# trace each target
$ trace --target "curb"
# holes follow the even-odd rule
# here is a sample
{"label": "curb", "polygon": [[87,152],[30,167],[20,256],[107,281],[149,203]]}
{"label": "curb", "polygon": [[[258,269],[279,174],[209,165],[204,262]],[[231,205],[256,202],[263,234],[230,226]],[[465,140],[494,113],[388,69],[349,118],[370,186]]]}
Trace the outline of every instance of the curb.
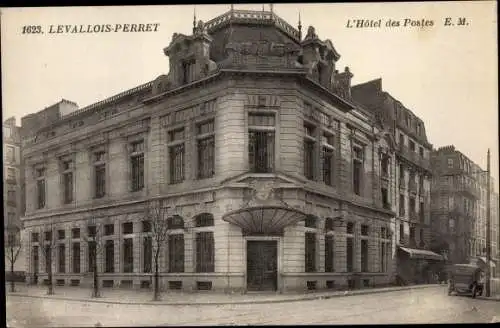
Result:
{"label": "curb", "polygon": [[492,297],[480,296],[476,296],[476,299],[483,300],[487,301],[500,302],[500,297],[496,296],[498,297]]}
{"label": "curb", "polygon": [[259,304],[282,303],[326,299],[351,296],[373,294],[428,288],[434,287],[438,287],[441,285],[416,285],[418,286],[399,287],[371,290],[358,290],[340,294],[322,295],[302,295],[298,297],[261,300],[230,301],[218,302],[175,302],[161,301],[157,302],[153,301],[136,301],[138,302],[131,301],[127,302],[123,301],[115,301],[89,298],[89,299],[40,295],[32,295],[20,293],[16,293],[8,294],[9,296],[59,300],[83,302],[89,302],[111,304],[132,305],[175,306],[209,305],[216,306],[224,305],[247,304]]}

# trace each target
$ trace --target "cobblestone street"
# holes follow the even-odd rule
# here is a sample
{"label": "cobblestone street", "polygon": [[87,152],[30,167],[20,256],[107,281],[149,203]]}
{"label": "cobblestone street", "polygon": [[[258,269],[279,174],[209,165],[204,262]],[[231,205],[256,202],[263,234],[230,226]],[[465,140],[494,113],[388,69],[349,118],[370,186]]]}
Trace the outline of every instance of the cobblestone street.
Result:
{"label": "cobblestone street", "polygon": [[410,323],[485,323],[495,321],[500,322],[500,302],[447,295],[445,286],[434,286],[428,288],[346,297],[337,297],[329,299],[263,304],[197,305],[185,306],[173,305],[105,304],[101,303],[32,298],[8,295],[7,300],[7,320],[9,327],[94,326],[99,323],[103,326],[176,325],[275,324],[387,324]]}

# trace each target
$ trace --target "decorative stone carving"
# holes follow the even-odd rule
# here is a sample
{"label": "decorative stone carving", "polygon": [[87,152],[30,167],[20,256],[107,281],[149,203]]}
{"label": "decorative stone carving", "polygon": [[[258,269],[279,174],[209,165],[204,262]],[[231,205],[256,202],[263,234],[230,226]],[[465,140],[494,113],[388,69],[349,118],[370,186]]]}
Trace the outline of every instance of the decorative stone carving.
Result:
{"label": "decorative stone carving", "polygon": [[313,26],[309,26],[307,32],[305,39],[305,40],[314,39],[318,39],[318,35],[316,34],[315,29]]}
{"label": "decorative stone carving", "polygon": [[253,190],[253,198],[260,201],[264,201],[268,200],[273,196],[274,188],[274,182],[272,181],[263,181],[255,180],[255,181],[250,184],[250,185]]}

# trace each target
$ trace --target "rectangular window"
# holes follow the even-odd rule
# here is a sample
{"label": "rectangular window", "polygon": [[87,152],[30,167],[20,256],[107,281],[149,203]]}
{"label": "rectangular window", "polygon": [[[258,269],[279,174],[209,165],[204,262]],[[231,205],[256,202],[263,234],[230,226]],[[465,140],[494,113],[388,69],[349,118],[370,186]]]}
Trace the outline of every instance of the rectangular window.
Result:
{"label": "rectangular window", "polygon": [[58,230],[58,239],[60,240],[64,240],[65,238],[65,230]]}
{"label": "rectangular window", "polygon": [[153,254],[152,243],[152,237],[150,236],[145,236],[143,242],[143,272],[147,273],[151,273],[152,271],[152,258]]}
{"label": "rectangular window", "polygon": [[97,165],[94,167],[95,179],[95,198],[101,198],[105,196],[106,190],[106,165],[104,164],[99,164],[101,165]]}
{"label": "rectangular window", "polygon": [[79,239],[80,237],[80,228],[73,228],[72,231],[72,239]]}
{"label": "rectangular window", "polygon": [[419,205],[419,217],[421,222],[424,222],[425,220],[425,208],[424,203],[422,200]]}
{"label": "rectangular window", "polygon": [[316,139],[315,132],[316,128],[309,124],[304,124],[304,160],[304,175],[307,179],[312,180],[314,179],[314,175],[315,157],[314,159]]}
{"label": "rectangular window", "polygon": [[8,201],[14,203],[15,205],[16,199],[16,191],[14,190],[8,190],[8,194],[7,197]]}
{"label": "rectangular window", "polygon": [[147,233],[152,231],[152,227],[151,222],[150,220],[145,220],[143,221],[142,222],[142,232],[143,232]]}
{"label": "rectangular window", "polygon": [[416,209],[416,201],[414,197],[410,197],[409,201],[409,205],[410,209],[409,208],[410,215],[413,219],[415,217]]}
{"label": "rectangular window", "polygon": [[133,271],[133,239],[131,238],[127,238],[123,240],[123,272],[126,273],[132,273]]}
{"label": "rectangular window", "polygon": [[361,235],[366,236],[370,235],[369,234],[369,226],[364,224],[362,225],[361,226]]}
{"label": "rectangular window", "polygon": [[96,242],[94,241],[89,241],[88,244],[88,272],[94,272],[94,267],[96,263],[96,255],[97,249]]}
{"label": "rectangular window", "polygon": [[382,272],[386,272],[386,244],[385,242],[381,242],[380,245],[380,252],[379,256],[380,260],[380,271]]}
{"label": "rectangular window", "polygon": [[383,208],[388,209],[390,210],[391,208],[390,201],[389,203],[388,190],[385,188],[381,188],[381,195]]}
{"label": "rectangular window", "polygon": [[16,159],[15,154],[15,148],[13,147],[8,146],[7,149],[7,160],[10,162],[15,162]]}
{"label": "rectangular window", "polygon": [[424,229],[422,228],[420,228],[420,237],[419,235],[420,243],[423,244],[424,242]]}
{"label": "rectangular window", "polygon": [[45,260],[45,265],[46,273],[50,272],[49,271],[52,267],[52,250],[53,250],[51,246],[48,245],[44,247],[45,251],[44,250]]}
{"label": "rectangular window", "polygon": [[72,248],[72,263],[73,273],[80,273],[80,243],[76,242],[77,243],[73,243]]}
{"label": "rectangular window", "polygon": [[334,168],[334,146],[333,142],[334,138],[333,135],[328,134],[324,132],[322,140],[322,144],[323,150],[322,148],[321,158],[323,174],[323,182],[327,185],[333,185],[334,181],[334,177],[333,175],[335,171]]}
{"label": "rectangular window", "polygon": [[132,234],[133,232],[133,223],[131,222],[127,222],[122,224],[122,233],[125,234]]}
{"label": "rectangular window", "polygon": [[143,189],[144,187],[144,153],[138,153],[131,156],[131,187],[132,191],[138,191]]}
{"label": "rectangular window", "polygon": [[184,272],[184,234],[176,234],[174,235],[169,235],[168,240],[168,248],[169,268],[169,272],[173,273],[178,272]]}
{"label": "rectangular window", "polygon": [[353,237],[346,237],[346,268],[347,272],[353,272],[354,252],[354,242]]}
{"label": "rectangular window", "polygon": [[448,168],[453,168],[454,164],[454,163],[453,159],[449,158],[450,159],[447,159]]}
{"label": "rectangular window", "polygon": [[104,235],[106,236],[110,236],[114,234],[114,224],[107,224],[105,225],[104,226]]}
{"label": "rectangular window", "polygon": [[335,250],[334,243],[334,237],[331,235],[327,235],[325,238],[325,272],[334,272],[334,254]]}
{"label": "rectangular window", "polygon": [[61,273],[65,273],[65,254],[66,254],[65,250],[65,246],[64,244],[60,244],[58,248],[59,252],[58,251],[59,268],[58,272]]}
{"label": "rectangular window", "polygon": [[174,184],[182,182],[184,180],[185,154],[185,148],[183,142],[182,144],[178,144],[174,146],[169,146],[170,162],[170,183]]}
{"label": "rectangular window", "polygon": [[215,138],[213,134],[214,132],[214,124],[213,120],[198,125],[197,127],[198,141],[197,139],[198,161],[198,179],[202,179],[211,177],[214,175],[215,157]]}
{"label": "rectangular window", "polygon": [[415,141],[414,143],[411,139],[409,142],[409,147],[412,152],[415,152],[416,148],[415,145]]}
{"label": "rectangular window", "polygon": [[382,177],[387,178],[390,176],[390,157],[384,154],[382,155],[381,164],[381,173]]}
{"label": "rectangular window", "polygon": [[274,167],[274,151],[275,137],[274,132],[264,131],[249,131],[249,164],[251,172],[258,173],[269,173],[273,171]]}
{"label": "rectangular window", "polygon": [[404,226],[402,222],[399,227],[400,233],[399,232],[400,238],[399,236],[400,241],[404,241],[405,239]]}
{"label": "rectangular window", "polygon": [[368,240],[364,239],[362,239],[361,242],[361,272],[368,272]]}
{"label": "rectangular window", "polygon": [[353,146],[352,149],[352,178],[353,192],[357,195],[361,196],[362,179],[363,171],[363,165],[364,159],[363,148],[358,146]]}
{"label": "rectangular window", "polygon": [[46,200],[45,193],[45,179],[41,179],[37,180],[37,201],[38,209],[41,209],[45,207],[45,198]]}
{"label": "rectangular window", "polygon": [[316,272],[316,234],[311,232],[306,232],[305,235],[305,272]]}
{"label": "rectangular window", "polygon": [[423,160],[424,156],[424,151],[423,147],[419,147],[419,150],[420,158],[422,158]]}
{"label": "rectangular window", "polygon": [[399,216],[403,217],[404,215],[405,217],[405,196],[401,194],[399,196]]}
{"label": "rectangular window", "polygon": [[191,60],[183,62],[182,67],[183,71],[183,84],[190,83],[194,81],[196,72],[195,68],[196,68],[194,60]]}
{"label": "rectangular window", "polygon": [[248,151],[249,159],[249,167],[251,172],[256,173],[271,173],[274,169],[275,136],[275,118],[274,113],[250,113],[248,117],[249,125],[249,147]]}
{"label": "rectangular window", "polygon": [[214,272],[214,241],[213,232],[197,232],[196,235],[196,272]]}
{"label": "rectangular window", "polygon": [[113,273],[114,271],[114,241],[112,240],[106,240],[105,245],[105,272],[108,273]]}

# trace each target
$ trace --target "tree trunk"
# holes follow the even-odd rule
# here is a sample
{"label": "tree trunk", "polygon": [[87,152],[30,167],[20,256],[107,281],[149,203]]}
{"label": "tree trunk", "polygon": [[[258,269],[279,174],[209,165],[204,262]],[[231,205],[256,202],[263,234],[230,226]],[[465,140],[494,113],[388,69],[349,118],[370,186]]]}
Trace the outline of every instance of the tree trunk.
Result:
{"label": "tree trunk", "polygon": [[93,276],[94,280],[93,285],[93,297],[97,298],[100,297],[99,292],[98,278],[97,265],[97,256],[96,251],[94,251],[92,257],[93,255]]}
{"label": "tree trunk", "polygon": [[158,258],[159,252],[157,251],[155,255],[155,272],[154,277],[155,275],[154,288],[154,301],[158,301],[160,300],[159,279],[159,267]]}
{"label": "tree trunk", "polygon": [[14,251],[12,247],[11,248],[11,292],[15,292],[15,285],[14,268]]}
{"label": "tree trunk", "polygon": [[54,293],[52,281],[52,247],[50,247],[48,257],[49,255],[49,259],[48,277],[48,293],[49,295],[53,295]]}

